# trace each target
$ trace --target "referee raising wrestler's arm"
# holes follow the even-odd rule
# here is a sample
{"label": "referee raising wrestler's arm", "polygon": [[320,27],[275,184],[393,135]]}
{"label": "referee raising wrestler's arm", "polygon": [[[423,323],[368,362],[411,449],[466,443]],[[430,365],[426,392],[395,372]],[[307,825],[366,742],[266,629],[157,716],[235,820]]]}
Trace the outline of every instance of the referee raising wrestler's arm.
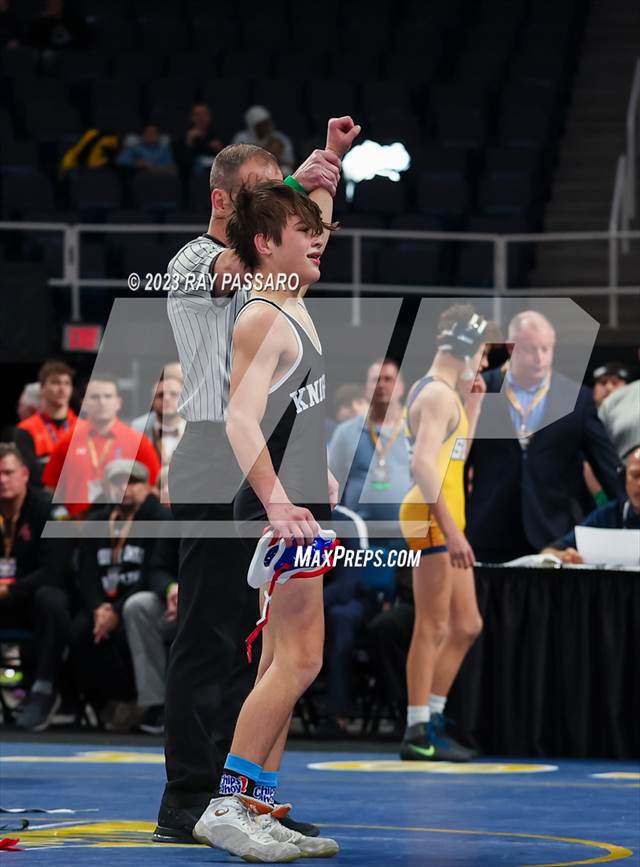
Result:
{"label": "referee raising wrestler's arm", "polygon": [[[155,842],[193,843],[192,829],[216,790],[240,707],[251,688],[254,672],[246,663],[244,639],[255,623],[256,598],[245,582],[250,556],[232,530],[217,534],[192,532],[180,541],[179,568],[180,597],[177,635],[173,643],[168,667],[165,726],[166,782],[154,838]],[[233,498],[243,479],[225,432],[231,363],[231,342],[235,318],[248,299],[248,290],[216,280],[211,292],[211,276],[245,274],[247,269],[227,247],[227,225],[234,212],[233,201],[239,190],[265,180],[282,181],[282,171],[272,154],[256,146],[240,144],[224,148],[214,159],[209,180],[212,209],[207,231],[185,244],[167,266],[173,285],[168,297],[168,312],[184,377],[178,410],[187,423],[185,433],[173,456],[169,474],[169,493],[175,517],[193,527],[230,525],[233,520]],[[359,130],[348,117],[329,120],[326,149],[313,151],[286,183],[312,194],[321,186],[331,198],[339,181],[340,162]],[[288,826],[317,835],[317,827],[287,819]]]}

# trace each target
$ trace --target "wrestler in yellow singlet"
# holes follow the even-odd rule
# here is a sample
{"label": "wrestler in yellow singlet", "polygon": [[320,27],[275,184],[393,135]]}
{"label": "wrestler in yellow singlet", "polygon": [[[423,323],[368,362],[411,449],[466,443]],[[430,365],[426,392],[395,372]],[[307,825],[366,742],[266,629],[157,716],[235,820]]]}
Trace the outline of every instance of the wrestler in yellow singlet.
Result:
{"label": "wrestler in yellow singlet", "polygon": [[[466,439],[468,432],[468,422],[464,407],[457,392],[452,388],[458,409],[458,421],[455,427],[449,431],[439,450],[437,457],[438,477],[443,479],[441,493],[456,525],[463,532],[465,527],[464,467],[466,452]],[[414,485],[405,496],[400,509],[400,522],[403,535],[411,550],[422,550],[425,554],[447,551],[445,538],[421,492],[418,485]],[[411,428],[409,415],[412,404],[420,392],[432,382],[443,382],[443,380],[430,376],[425,376],[414,384],[409,393],[404,411],[405,421],[405,433],[411,461],[415,444],[415,435]]]}

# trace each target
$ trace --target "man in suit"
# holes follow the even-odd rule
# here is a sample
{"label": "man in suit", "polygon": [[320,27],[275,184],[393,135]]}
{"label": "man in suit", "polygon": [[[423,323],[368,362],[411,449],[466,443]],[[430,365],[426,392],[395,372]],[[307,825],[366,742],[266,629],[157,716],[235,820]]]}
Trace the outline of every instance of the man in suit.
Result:
{"label": "man in suit", "polygon": [[[515,316],[509,326],[508,342],[514,345],[506,368],[491,370],[484,374],[488,392],[501,392],[500,403],[482,413],[467,464],[470,490],[467,500],[467,536],[479,562],[504,562],[519,556],[538,551],[551,540],[565,535],[585,516],[582,464],[586,457],[606,494],[613,498],[619,495],[618,461],[615,451],[598,416],[590,390],[573,382],[552,368],[556,337],[552,324],[537,311],[524,311]],[[498,424],[501,431],[515,431],[511,438],[495,438]]]}

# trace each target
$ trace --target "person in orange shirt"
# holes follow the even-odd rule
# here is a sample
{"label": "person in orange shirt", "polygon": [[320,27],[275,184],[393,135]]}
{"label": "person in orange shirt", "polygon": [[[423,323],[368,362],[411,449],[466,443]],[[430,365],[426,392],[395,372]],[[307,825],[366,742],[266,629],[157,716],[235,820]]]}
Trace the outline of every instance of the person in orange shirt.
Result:
{"label": "person in orange shirt", "polygon": [[71,516],[75,517],[85,512],[91,504],[103,498],[102,482],[105,466],[111,460],[124,458],[137,460],[149,468],[150,482],[154,486],[160,469],[160,464],[156,451],[148,438],[123,423],[118,417],[122,404],[116,379],[110,375],[102,374],[88,382],[83,403],[85,418],[78,420],[74,431],[65,435],[54,449],[43,473],[43,484],[48,488],[55,491],[54,502],[63,502]]}
{"label": "person in orange shirt", "polygon": [[46,361],[38,373],[40,388],[40,406],[35,413],[19,422],[14,433],[14,439],[30,471],[30,484],[41,485],[41,473],[53,450],[65,433],[72,431],[78,418],[69,405],[73,389],[74,370],[62,361]]}

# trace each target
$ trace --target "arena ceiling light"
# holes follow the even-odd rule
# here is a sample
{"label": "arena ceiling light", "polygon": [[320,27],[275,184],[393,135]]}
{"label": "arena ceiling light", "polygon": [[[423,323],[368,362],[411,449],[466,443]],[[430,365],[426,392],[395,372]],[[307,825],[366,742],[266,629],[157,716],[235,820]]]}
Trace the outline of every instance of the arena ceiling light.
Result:
{"label": "arena ceiling light", "polygon": [[346,201],[352,201],[356,184],[364,180],[369,180],[376,176],[385,177],[396,182],[400,180],[400,173],[405,171],[410,167],[411,159],[403,143],[397,142],[387,145],[382,145],[370,139],[352,148],[342,160],[342,170],[346,183]]}

